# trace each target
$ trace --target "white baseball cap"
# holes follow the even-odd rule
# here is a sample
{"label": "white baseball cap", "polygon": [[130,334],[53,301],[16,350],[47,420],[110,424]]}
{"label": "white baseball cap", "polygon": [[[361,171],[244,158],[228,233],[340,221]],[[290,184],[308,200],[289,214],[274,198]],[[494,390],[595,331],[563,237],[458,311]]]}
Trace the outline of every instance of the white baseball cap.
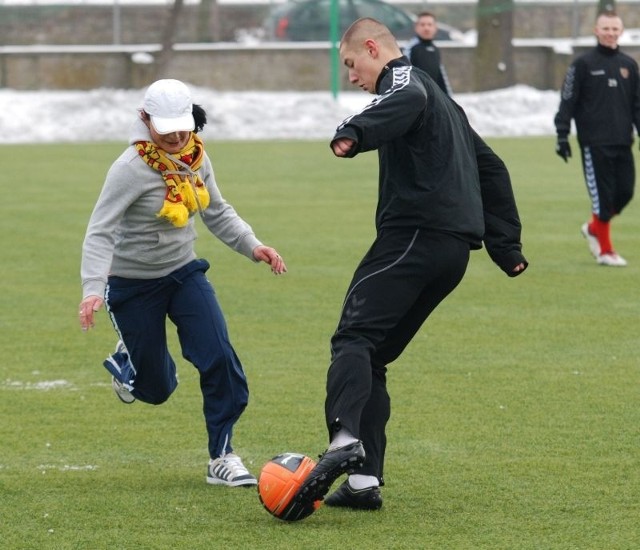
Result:
{"label": "white baseball cap", "polygon": [[192,131],[196,128],[192,112],[193,107],[190,90],[183,82],[173,79],[161,79],[150,85],[146,91],[143,102],[143,110],[149,114],[154,128],[160,134],[167,134],[179,131]]}

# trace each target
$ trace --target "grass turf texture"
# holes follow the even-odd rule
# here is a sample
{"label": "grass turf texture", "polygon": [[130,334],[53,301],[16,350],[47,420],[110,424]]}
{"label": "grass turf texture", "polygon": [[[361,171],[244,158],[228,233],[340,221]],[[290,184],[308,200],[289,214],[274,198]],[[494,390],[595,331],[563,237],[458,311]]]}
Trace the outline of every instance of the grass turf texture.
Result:
{"label": "grass turf texture", "polygon": [[[373,514],[323,508],[302,523],[280,523],[260,507],[256,491],[205,485],[206,443],[196,371],[180,357],[172,330],[171,347],[178,362],[180,387],[164,406],[122,405],[114,396],[101,361],[112,349],[116,339],[105,312],[100,312],[95,330],[82,334],[77,323],[80,248],[86,224],[108,166],[123,148],[121,144],[1,146],[0,159],[7,184],[2,216],[0,410],[0,538],[3,549],[210,548],[403,548],[633,548],[639,543],[638,402],[638,281],[640,269],[640,221],[638,199],[614,224],[614,243],[630,265],[624,269],[599,267],[590,256],[578,228],[588,218],[589,207],[577,157],[566,165],[554,155],[552,138],[491,140],[511,170],[524,227],[523,241],[531,269],[513,281],[492,265],[484,251],[474,252],[465,280],[435,313],[388,374],[392,403],[383,510]],[[289,274],[278,278],[224,247],[201,227],[197,251],[212,262],[211,277],[226,315],[233,343],[245,365],[252,393],[250,405],[236,428],[235,447],[255,475],[272,456],[288,450],[315,456],[326,446],[322,407],[329,342],[352,271],[372,239],[377,165],[375,153],[351,160],[334,159],[325,142],[211,143],[208,147],[222,192],[265,242],[276,246],[288,262]]]}

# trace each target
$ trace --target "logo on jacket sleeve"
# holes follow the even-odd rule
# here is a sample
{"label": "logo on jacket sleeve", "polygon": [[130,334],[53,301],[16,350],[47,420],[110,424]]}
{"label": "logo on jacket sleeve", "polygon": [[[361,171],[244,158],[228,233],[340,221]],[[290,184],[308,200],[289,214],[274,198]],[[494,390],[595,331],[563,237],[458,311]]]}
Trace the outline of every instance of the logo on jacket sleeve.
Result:
{"label": "logo on jacket sleeve", "polygon": [[402,66],[400,67],[395,67],[393,70],[393,82],[392,87],[402,87],[406,86],[409,82],[410,78],[411,66]]}

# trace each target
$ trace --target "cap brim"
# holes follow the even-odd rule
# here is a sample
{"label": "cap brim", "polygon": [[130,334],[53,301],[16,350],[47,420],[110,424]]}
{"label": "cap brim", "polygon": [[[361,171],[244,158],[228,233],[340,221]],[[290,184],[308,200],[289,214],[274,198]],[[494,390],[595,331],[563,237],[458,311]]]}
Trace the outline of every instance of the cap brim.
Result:
{"label": "cap brim", "polygon": [[151,122],[156,132],[161,135],[181,131],[193,131],[195,128],[195,122],[191,113],[183,116],[174,118],[164,118],[151,115]]}

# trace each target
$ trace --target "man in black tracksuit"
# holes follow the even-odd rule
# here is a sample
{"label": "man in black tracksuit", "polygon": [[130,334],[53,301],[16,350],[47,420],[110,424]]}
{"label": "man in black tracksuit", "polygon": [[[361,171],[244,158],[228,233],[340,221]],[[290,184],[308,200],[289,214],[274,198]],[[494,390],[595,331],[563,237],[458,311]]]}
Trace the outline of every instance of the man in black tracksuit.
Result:
{"label": "man in black tracksuit", "polygon": [[387,28],[375,20],[367,18],[356,21],[342,38],[340,55],[349,72],[350,83],[378,96],[361,112],[343,121],[330,144],[335,155],[344,158],[377,149],[379,156],[379,197],[376,215],[376,239],[356,270],[345,299],[339,324],[331,342],[332,362],[328,372],[325,412],[331,444],[294,498],[292,509],[302,517],[315,500],[322,499],[335,479],[345,472],[352,474],[326,501],[326,505],[375,510],[383,504],[380,491],[386,442],[385,429],[390,413],[390,401],[386,386],[386,366],[397,359],[432,311],[462,281],[472,249],[481,248],[483,239],[493,260],[511,277],[523,272],[528,264],[521,252],[519,219],[508,173],[503,163],[471,128],[463,111],[441,91],[430,77],[410,65]]}
{"label": "man in black tracksuit", "polygon": [[437,34],[438,29],[435,15],[430,12],[423,12],[419,14],[415,24],[415,30],[416,34],[407,44],[404,50],[405,55],[413,65],[421,69],[434,79],[442,91],[451,96],[452,92],[445,68],[441,61],[441,57],[439,49],[433,41]]}
{"label": "man in black tracksuit", "polygon": [[566,161],[572,155],[568,139],[571,127],[571,120],[575,118],[578,140],[581,150],[584,175],[592,206],[592,219],[583,224],[581,230],[597,263],[604,266],[624,267],[628,263],[615,250],[612,244],[610,232],[610,221],[615,215],[619,215],[632,198],[635,184],[635,167],[631,148],[633,143],[633,124],[640,132],[640,81],[638,65],[633,59],[619,50],[618,39],[623,30],[622,20],[613,13],[603,13],[597,17],[595,29],[598,45],[592,50],[577,58],[568,69],[562,89],[559,110],[555,117],[557,136],[556,153]]}

